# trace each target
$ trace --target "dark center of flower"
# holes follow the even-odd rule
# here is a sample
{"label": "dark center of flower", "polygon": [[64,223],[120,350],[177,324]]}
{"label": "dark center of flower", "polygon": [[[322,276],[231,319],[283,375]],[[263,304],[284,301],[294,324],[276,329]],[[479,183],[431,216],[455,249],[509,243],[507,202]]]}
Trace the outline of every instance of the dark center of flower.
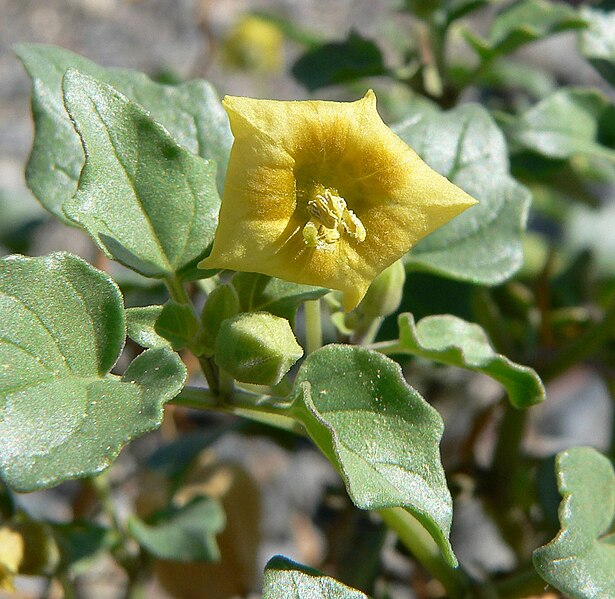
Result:
{"label": "dark center of flower", "polygon": [[307,246],[322,249],[331,249],[339,241],[341,234],[345,233],[358,242],[364,242],[366,235],[366,229],[352,210],[348,208],[346,202],[335,189],[318,186],[311,195],[307,203],[307,210],[310,218],[302,230],[303,237]]}

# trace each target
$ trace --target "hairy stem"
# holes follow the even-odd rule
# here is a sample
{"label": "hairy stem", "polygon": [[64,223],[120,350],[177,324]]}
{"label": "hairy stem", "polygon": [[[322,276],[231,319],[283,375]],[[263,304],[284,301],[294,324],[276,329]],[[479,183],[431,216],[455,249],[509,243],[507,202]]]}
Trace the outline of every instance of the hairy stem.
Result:
{"label": "hairy stem", "polygon": [[420,523],[408,512],[401,508],[388,508],[379,510],[379,513],[388,527],[396,533],[399,539],[430,574],[442,584],[446,590],[449,597],[453,599],[464,597],[469,586],[469,581],[461,569],[451,567],[444,559],[436,543]]}
{"label": "hairy stem", "polygon": [[310,300],[305,302],[305,319],[306,341],[306,354],[309,354],[321,347],[323,342],[320,300],[316,299],[317,300]]}

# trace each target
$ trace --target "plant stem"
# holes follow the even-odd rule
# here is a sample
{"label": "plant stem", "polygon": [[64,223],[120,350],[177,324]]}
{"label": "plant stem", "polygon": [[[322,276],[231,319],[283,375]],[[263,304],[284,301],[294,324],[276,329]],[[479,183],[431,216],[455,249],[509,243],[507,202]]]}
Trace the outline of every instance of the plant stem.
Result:
{"label": "plant stem", "polygon": [[212,359],[208,358],[204,356],[199,356],[198,360],[202,371],[204,375],[210,390],[211,390],[214,395],[219,395],[220,389],[219,381],[218,376],[218,371],[215,367],[213,363]]}
{"label": "plant stem", "polygon": [[354,331],[350,341],[352,344],[359,345],[367,345],[373,342],[376,337],[384,319],[383,317],[368,318],[364,316],[360,321],[358,326]]}
{"label": "plant stem", "polygon": [[191,304],[190,298],[182,282],[178,278],[174,277],[167,277],[164,281],[169,292],[171,299],[177,303],[184,304]]}
{"label": "plant stem", "polygon": [[435,541],[418,521],[408,512],[401,508],[387,508],[379,510],[379,513],[388,527],[396,533],[400,541],[410,550],[413,555],[425,568],[436,579],[443,585],[451,599],[464,597],[469,587],[469,581],[461,569],[450,566],[444,559]]}
{"label": "plant stem", "polygon": [[306,354],[310,354],[318,349],[322,346],[323,339],[322,334],[322,327],[320,303],[320,299],[306,301],[304,305],[305,315],[306,345]]}
{"label": "plant stem", "polygon": [[599,350],[611,337],[615,330],[615,293],[610,297],[605,311],[601,320],[593,324],[570,345],[562,350],[540,373],[543,380],[548,381],[557,377],[576,364],[583,361]]}
{"label": "plant stem", "polygon": [[302,426],[289,415],[288,403],[279,401],[275,398],[254,394],[235,388],[231,396],[224,398],[205,388],[185,387],[178,396],[169,402],[170,404],[199,410],[224,412],[247,418],[298,434],[305,434]]}
{"label": "plant stem", "polygon": [[99,501],[103,512],[109,520],[114,530],[123,536],[123,528],[118,517],[114,502],[107,472],[103,472],[97,476],[90,479],[90,482],[97,495]]}
{"label": "plant stem", "polygon": [[547,584],[537,573],[531,564],[525,569],[501,581],[496,582],[492,585],[499,599],[521,599],[535,595],[539,595],[544,592],[545,587]]}

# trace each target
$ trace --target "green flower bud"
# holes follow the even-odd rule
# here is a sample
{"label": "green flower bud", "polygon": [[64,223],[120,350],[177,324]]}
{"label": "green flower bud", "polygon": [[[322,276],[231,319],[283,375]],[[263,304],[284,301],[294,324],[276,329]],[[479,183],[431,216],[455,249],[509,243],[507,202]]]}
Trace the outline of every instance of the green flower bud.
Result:
{"label": "green flower bud", "polygon": [[405,270],[401,260],[398,260],[378,275],[371,284],[358,309],[364,314],[370,317],[386,316],[392,314],[399,308],[402,298],[405,279]]}
{"label": "green flower bud", "polygon": [[201,340],[207,351],[211,354],[215,346],[215,342],[222,322],[238,314],[240,309],[239,299],[235,290],[231,285],[223,285],[216,288],[210,293],[204,306],[201,315],[202,325]]}
{"label": "green flower bud", "polygon": [[273,386],[278,384],[291,367],[303,354],[303,350],[298,344],[288,321],[282,318],[266,312],[244,313],[222,322],[215,343],[215,360],[218,366],[241,382]]}

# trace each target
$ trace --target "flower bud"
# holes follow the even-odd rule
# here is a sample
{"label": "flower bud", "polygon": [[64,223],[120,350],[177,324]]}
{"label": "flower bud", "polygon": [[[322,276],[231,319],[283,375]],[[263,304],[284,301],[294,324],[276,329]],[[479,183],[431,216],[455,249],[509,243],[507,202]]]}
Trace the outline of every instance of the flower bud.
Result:
{"label": "flower bud", "polygon": [[298,344],[288,321],[282,318],[266,312],[244,313],[222,322],[215,344],[215,360],[219,367],[241,382],[273,386],[278,384],[291,367],[303,354],[303,350]]}
{"label": "flower bud", "polygon": [[398,260],[378,275],[371,284],[358,309],[364,314],[370,317],[386,316],[392,314],[399,308],[402,298],[405,279],[405,271],[402,261]]}
{"label": "flower bud", "polygon": [[204,306],[201,315],[202,325],[201,340],[207,351],[211,354],[215,346],[215,341],[221,325],[223,321],[238,314],[240,307],[239,301],[237,293],[233,287],[229,285],[223,285],[216,288],[210,293]]}

